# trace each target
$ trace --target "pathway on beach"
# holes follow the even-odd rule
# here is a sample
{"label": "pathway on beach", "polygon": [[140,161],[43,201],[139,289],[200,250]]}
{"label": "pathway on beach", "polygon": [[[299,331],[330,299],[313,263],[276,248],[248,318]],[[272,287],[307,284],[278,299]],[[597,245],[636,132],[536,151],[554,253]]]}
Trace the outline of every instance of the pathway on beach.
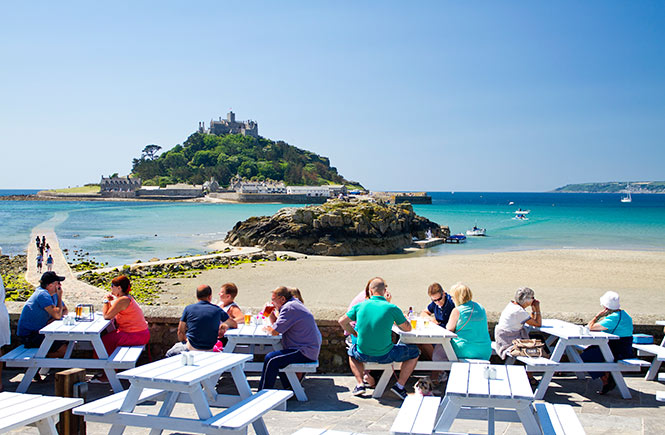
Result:
{"label": "pathway on beach", "polygon": [[[228,257],[240,255],[249,255],[262,252],[262,249],[257,247],[240,247],[236,248],[232,248],[230,252],[185,257],[163,260],[135,263],[130,266],[135,267],[139,267],[160,265],[191,262],[215,258]],[[109,267],[91,270],[89,272],[100,273],[110,272],[116,269],[121,270],[123,266],[115,266],[113,267]],[[74,276],[79,276],[89,271],[81,271],[79,272],[74,272]]]}
{"label": "pathway on beach", "polygon": [[[66,218],[66,214],[57,213],[53,218],[40,224],[33,229],[27,249],[27,265],[26,280],[34,286],[39,286],[39,282],[41,275],[37,270],[36,259],[38,252],[35,241],[36,236],[44,236],[51,249],[51,254],[54,260],[53,270],[59,275],[63,276],[67,279],[63,282],[63,299],[70,307],[79,303],[98,302],[106,292],[103,290],[81,281],[77,280],[74,274],[68,264],[64,254],[60,248],[59,242],[54,230],[55,226]],[[46,257],[43,262],[42,273],[47,271]]]}

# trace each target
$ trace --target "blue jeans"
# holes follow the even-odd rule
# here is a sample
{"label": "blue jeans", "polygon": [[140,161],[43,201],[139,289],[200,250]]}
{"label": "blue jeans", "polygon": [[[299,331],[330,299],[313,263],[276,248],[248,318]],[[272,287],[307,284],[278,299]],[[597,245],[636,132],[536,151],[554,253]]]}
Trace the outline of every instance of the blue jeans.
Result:
{"label": "blue jeans", "polygon": [[290,389],[291,387],[285,373],[280,372],[281,369],[293,363],[309,363],[315,361],[306,357],[297,349],[285,349],[274,351],[267,354],[265,358],[261,378],[259,384],[259,390],[266,389],[273,389],[278,375],[279,375],[284,389]]}

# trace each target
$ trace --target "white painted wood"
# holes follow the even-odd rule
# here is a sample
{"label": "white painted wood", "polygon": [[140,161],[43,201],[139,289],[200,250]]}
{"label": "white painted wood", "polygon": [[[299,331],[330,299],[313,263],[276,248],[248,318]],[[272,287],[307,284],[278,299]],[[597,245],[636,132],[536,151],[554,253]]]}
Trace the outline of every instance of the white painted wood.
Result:
{"label": "white painted wood", "polygon": [[[507,370],[507,367],[503,365],[492,365],[491,368],[495,370],[496,374],[496,379],[488,379],[489,387],[489,396],[493,398],[509,398],[513,397],[512,391],[512,387]],[[524,377],[526,373],[523,369]]]}
{"label": "white painted wood", "polygon": [[509,379],[512,397],[518,399],[522,399],[530,401],[534,401],[534,394],[531,388],[528,377],[523,367],[519,366],[507,366],[506,368],[508,379]]}
{"label": "white painted wood", "polygon": [[350,432],[334,430],[330,429],[312,428],[302,428],[291,435],[364,435],[356,432]]}
{"label": "white painted wood", "polygon": [[55,433],[55,423],[60,412],[73,408],[83,403],[83,399],[73,398],[65,398],[6,392],[0,393],[0,433],[31,424],[36,424],[39,428],[41,433]]}
{"label": "white painted wood", "polygon": [[552,366],[557,367],[560,363],[550,360],[552,359],[541,357],[523,357],[521,356],[516,358],[522,362],[529,366],[534,366],[538,367],[539,366],[543,367],[548,366]]}
{"label": "white painted wood", "polygon": [[446,395],[457,396],[466,396],[468,393],[469,371],[469,364],[465,363],[454,363],[452,366],[447,385],[446,391]]}
{"label": "white painted wood", "polygon": [[294,392],[298,401],[307,401],[308,399],[301,382],[297,377],[297,373],[315,373],[319,365],[318,361],[315,362],[291,364],[279,371],[285,373]]}
{"label": "white painted wood", "polygon": [[658,391],[656,394],[656,400],[661,401],[665,401],[665,391]]}
{"label": "white painted wood", "polygon": [[[77,415],[100,415],[102,416],[119,410],[127,394],[127,390],[113,395],[101,398],[92,402],[87,403],[78,407],[73,410],[73,413]],[[136,403],[139,404],[146,401],[155,399],[163,395],[164,391],[156,389],[144,389],[141,393],[139,398]]]}
{"label": "white painted wood", "polygon": [[390,430],[390,434],[431,434],[433,430],[440,401],[439,397],[426,397],[415,395],[407,397],[403,402]]}
{"label": "white painted wood", "polygon": [[467,395],[472,396],[489,397],[489,380],[484,377],[484,371],[490,365],[480,364],[468,364],[468,378]]}
{"label": "white painted wood", "polygon": [[205,424],[216,428],[236,430],[246,427],[269,411],[290,398],[293,394],[292,392],[283,390],[261,390],[256,394],[242,401],[205,422]]}

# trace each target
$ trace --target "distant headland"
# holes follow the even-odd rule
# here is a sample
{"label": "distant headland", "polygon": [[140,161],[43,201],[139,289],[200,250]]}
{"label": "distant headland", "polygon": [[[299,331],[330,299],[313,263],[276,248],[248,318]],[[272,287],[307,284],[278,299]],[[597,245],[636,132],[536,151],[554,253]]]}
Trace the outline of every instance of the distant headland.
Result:
{"label": "distant headland", "polygon": [[636,193],[654,193],[661,194],[665,193],[665,181],[615,181],[611,182],[598,182],[590,183],[570,184],[557,188],[552,192],[577,193],[623,193],[627,192]]}

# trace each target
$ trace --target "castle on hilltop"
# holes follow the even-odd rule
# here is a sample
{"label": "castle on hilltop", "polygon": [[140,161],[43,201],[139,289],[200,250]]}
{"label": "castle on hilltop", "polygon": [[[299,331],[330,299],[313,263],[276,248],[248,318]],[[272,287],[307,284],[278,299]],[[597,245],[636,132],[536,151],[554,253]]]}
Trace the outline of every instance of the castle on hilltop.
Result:
{"label": "castle on hilltop", "polygon": [[219,116],[219,120],[211,120],[208,129],[205,128],[205,122],[199,122],[198,133],[205,133],[217,135],[234,134],[240,134],[247,136],[258,137],[258,123],[252,120],[242,121],[236,121],[234,112],[229,111],[227,115],[227,119],[223,119]]}

